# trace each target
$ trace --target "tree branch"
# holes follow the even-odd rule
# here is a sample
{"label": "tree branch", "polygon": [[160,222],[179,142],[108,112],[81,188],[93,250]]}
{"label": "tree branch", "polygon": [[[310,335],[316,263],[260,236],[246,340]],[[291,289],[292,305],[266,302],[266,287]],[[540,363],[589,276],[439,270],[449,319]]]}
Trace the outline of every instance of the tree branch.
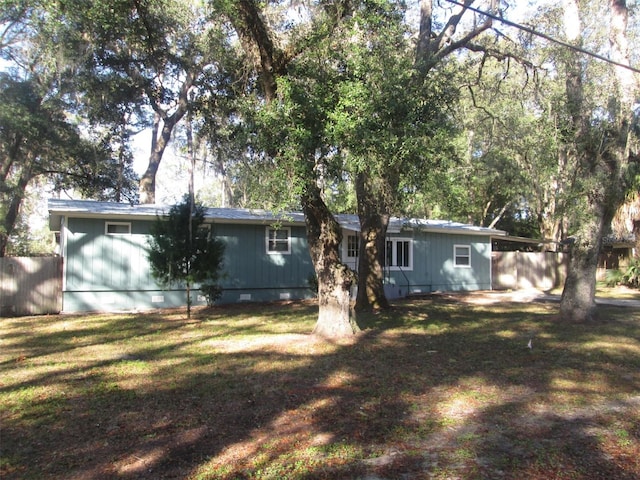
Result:
{"label": "tree branch", "polygon": [[444,45],[450,43],[453,36],[462,17],[474,0],[465,0],[464,4],[460,4],[461,9],[458,13],[451,16],[445,26],[437,37],[431,42],[436,47],[431,49],[431,51],[438,52],[442,49]]}
{"label": "tree branch", "polygon": [[444,58],[448,55],[457,50],[468,46],[474,38],[478,37],[480,34],[489,29],[492,25],[491,19],[489,19],[479,27],[470,32],[458,41],[448,43],[448,45],[444,47],[438,46],[440,47],[435,55],[436,60],[440,60]]}

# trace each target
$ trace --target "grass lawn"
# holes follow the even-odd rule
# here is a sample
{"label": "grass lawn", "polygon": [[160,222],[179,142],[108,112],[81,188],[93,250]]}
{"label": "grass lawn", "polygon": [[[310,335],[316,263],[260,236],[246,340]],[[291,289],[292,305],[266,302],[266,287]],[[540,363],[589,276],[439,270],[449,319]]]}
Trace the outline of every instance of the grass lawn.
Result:
{"label": "grass lawn", "polygon": [[306,303],[220,307],[197,312],[190,322],[182,312],[73,316],[54,316],[0,319],[0,477],[4,479],[164,479],[452,479],[640,479],[640,309],[600,307],[602,321],[587,325],[564,324],[557,319],[557,304],[547,303],[480,305],[438,298],[396,302],[394,311],[365,318],[370,328],[352,339],[326,343],[309,335],[315,320],[316,306]]}
{"label": "grass lawn", "polygon": [[[602,282],[598,282],[596,288],[596,299],[634,300],[640,301],[640,289],[630,288],[623,286],[617,286],[611,287],[607,286]],[[555,295],[562,295],[562,287],[558,287],[548,292]]]}
{"label": "grass lawn", "polygon": [[[640,300],[640,289],[630,288],[623,286],[609,287],[599,282],[597,285],[596,298],[605,298],[623,300]],[[562,293],[560,290],[560,294]]]}

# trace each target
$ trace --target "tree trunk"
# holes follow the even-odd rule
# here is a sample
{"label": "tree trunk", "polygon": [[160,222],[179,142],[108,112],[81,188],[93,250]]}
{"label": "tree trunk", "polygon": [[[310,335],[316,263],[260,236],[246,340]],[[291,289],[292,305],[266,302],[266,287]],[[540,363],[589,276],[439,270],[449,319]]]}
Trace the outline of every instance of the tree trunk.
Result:
{"label": "tree trunk", "polygon": [[[148,93],[148,97],[151,101],[155,113],[151,144],[151,152],[147,169],[141,178],[139,186],[140,202],[144,204],[155,204],[156,175],[162,159],[165,150],[170,140],[174,128],[187,112],[189,107],[189,93],[195,81],[197,74],[195,70],[187,71],[185,79],[181,86],[178,97],[176,110],[171,115],[167,115],[155,101],[153,94]],[[161,120],[163,124],[158,137],[159,126]]]}
{"label": "tree trunk", "polygon": [[635,258],[640,259],[640,219],[636,219],[638,220],[633,220],[633,228],[632,233],[634,234],[635,240],[634,255]]}
{"label": "tree trunk", "polygon": [[159,114],[155,112],[153,125],[151,133],[151,152],[147,168],[140,180],[139,185],[140,202],[143,204],[151,204],[155,203],[155,180],[161,157],[161,155],[159,160],[153,153],[156,152],[160,126],[161,118]]}
{"label": "tree trunk", "polygon": [[[561,318],[568,321],[583,322],[595,319],[595,276],[598,250],[601,243],[601,232],[593,215],[589,212],[571,247],[567,277],[563,290],[560,307]],[[595,161],[590,152],[579,150],[585,136],[585,124],[583,108],[583,100],[582,69],[579,56],[574,50],[567,53],[568,59],[566,67],[565,92],[567,110],[571,120],[567,126],[570,134],[564,147],[567,155],[572,155],[579,159],[584,172],[590,171],[587,164]],[[567,40],[573,44],[581,45],[581,20],[576,0],[564,0],[564,27]],[[588,202],[590,207],[595,206],[595,202]]]}
{"label": "tree trunk", "polygon": [[173,129],[177,123],[183,116],[184,112],[177,116],[176,114],[164,119],[162,128],[159,137],[157,135],[158,129],[154,124],[152,143],[152,148],[147,168],[140,180],[139,189],[141,204],[154,204],[156,200],[155,196],[156,190],[156,176],[165,150],[170,140]]}
{"label": "tree trunk", "polygon": [[260,83],[264,90],[265,99],[269,102],[275,98],[277,89],[276,76],[284,73],[288,60],[272,39],[273,34],[264,22],[257,3],[250,0],[238,0],[232,4],[233,6],[230,12],[230,19],[234,26],[244,50],[251,56],[255,66],[260,74]]}
{"label": "tree trunk", "polygon": [[[27,159],[23,167],[16,186],[10,189],[11,190],[5,194],[10,195],[10,200],[7,208],[5,217],[0,230],[0,257],[4,257],[7,249],[9,238],[15,229],[15,225],[17,220],[22,202],[25,196],[26,188],[32,178],[32,159]],[[4,197],[5,192],[2,192]]]}
{"label": "tree trunk", "polygon": [[318,278],[318,303],[319,309],[318,318],[313,333],[326,338],[333,338],[353,335],[359,330],[351,316],[350,301],[350,290],[354,280],[353,272],[340,261],[340,246],[342,238],[341,228],[322,199],[319,189],[314,185],[309,185],[302,197],[302,204],[306,223],[308,244],[314,268]]}
{"label": "tree trunk", "polygon": [[191,294],[191,282],[187,279],[186,286],[186,292],[187,312],[187,319],[191,320],[191,307],[192,303]]}
{"label": "tree trunk", "polygon": [[[631,157],[631,138],[634,121],[634,106],[636,99],[638,84],[632,71],[617,65],[615,69],[616,77],[617,97],[619,104],[620,115],[618,121],[617,147],[616,152],[617,156],[616,160],[622,164],[621,171],[625,168]],[[612,53],[612,59],[622,65],[630,65],[628,40],[626,34],[628,23],[628,10],[625,0],[610,0],[611,21],[610,42]],[[631,230],[635,237],[635,256],[640,259],[640,218],[631,218]],[[640,193],[635,192],[635,204],[640,206]],[[633,204],[633,194],[627,200]]]}
{"label": "tree trunk", "polygon": [[561,148],[557,155],[557,160],[554,173],[553,173],[549,183],[544,182],[535,187],[536,193],[536,209],[539,231],[542,238],[555,242],[547,246],[557,252],[559,243],[563,240],[566,231],[565,224],[567,218],[565,192],[567,188],[571,189],[575,184],[570,178],[569,172],[576,169],[575,163],[569,164],[570,160],[575,161],[575,156],[569,156],[567,148]]}
{"label": "tree trunk", "polygon": [[570,256],[566,281],[563,289],[560,306],[560,315],[563,320],[579,323],[592,321],[597,319],[595,297],[597,262],[602,240],[602,223],[593,221],[583,227],[582,231],[576,236],[576,242],[570,247]]}
{"label": "tree trunk", "polygon": [[374,200],[374,195],[367,187],[367,174],[359,173],[356,177],[356,190],[358,201],[358,212],[360,223],[360,244],[358,260],[358,289],[355,307],[356,312],[384,309],[388,309],[390,305],[384,291],[383,262],[385,247],[386,234],[390,217],[388,213],[382,212]]}
{"label": "tree trunk", "polygon": [[416,57],[415,62],[416,66],[421,73],[424,73],[429,67],[428,63],[429,59],[432,54],[431,49],[431,45],[433,26],[433,0],[420,0],[420,21],[418,39],[416,45]]}
{"label": "tree trunk", "polygon": [[[582,74],[580,67],[581,60],[573,51],[567,71],[567,99],[574,130],[574,150],[580,160],[580,170],[587,179],[584,195],[584,209],[581,225],[571,250],[568,275],[562,296],[560,308],[561,319],[582,322],[596,319],[595,292],[597,261],[605,231],[611,224],[615,211],[623,201],[626,189],[625,174],[629,156],[630,117],[632,110],[632,96],[625,89],[630,87],[625,80],[626,72],[620,73],[621,68],[617,67],[618,79],[609,106],[619,104],[609,113],[613,120],[603,134],[602,145],[591,146],[586,140],[590,114],[583,106]],[[626,15],[626,7],[623,0],[611,0],[612,56],[628,65],[628,51],[624,52],[623,42],[616,44],[624,34],[617,30],[626,25],[626,17],[620,20],[619,15]],[[576,0],[566,0],[567,12],[575,15],[564,15],[568,24],[567,35],[570,40],[575,40],[570,35],[580,18],[574,18],[578,13]]]}

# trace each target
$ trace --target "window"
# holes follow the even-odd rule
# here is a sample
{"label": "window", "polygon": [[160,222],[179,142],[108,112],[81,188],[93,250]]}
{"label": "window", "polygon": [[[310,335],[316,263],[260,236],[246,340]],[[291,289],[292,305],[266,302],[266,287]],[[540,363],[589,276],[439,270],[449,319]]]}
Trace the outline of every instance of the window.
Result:
{"label": "window", "polygon": [[399,238],[397,239],[390,239],[386,241],[385,256],[385,267],[388,267],[392,270],[398,270],[402,269],[407,270],[412,270],[412,240]]}
{"label": "window", "polygon": [[126,235],[131,234],[131,224],[124,222],[105,222],[105,233],[108,235]]}
{"label": "window", "polygon": [[357,258],[359,254],[359,235],[347,235],[347,258]]}
{"label": "window", "polygon": [[290,254],[290,229],[286,228],[274,229],[276,228],[267,227],[267,254]]}
{"label": "window", "polygon": [[466,245],[454,245],[454,266],[462,268],[471,268],[471,253],[470,246]]}

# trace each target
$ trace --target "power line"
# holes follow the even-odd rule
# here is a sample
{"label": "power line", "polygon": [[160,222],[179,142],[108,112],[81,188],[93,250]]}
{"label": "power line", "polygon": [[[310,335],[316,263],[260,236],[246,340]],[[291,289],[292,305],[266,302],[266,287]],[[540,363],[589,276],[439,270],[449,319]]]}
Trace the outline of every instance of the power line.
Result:
{"label": "power line", "polygon": [[549,41],[571,49],[603,61],[632,71],[636,73],[640,73],[640,69],[635,68],[629,65],[617,62],[606,57],[557,39],[534,29],[502,18],[490,13],[471,6],[467,6],[455,0],[446,0],[446,1],[470,10],[498,21],[504,24],[521,30]]}

